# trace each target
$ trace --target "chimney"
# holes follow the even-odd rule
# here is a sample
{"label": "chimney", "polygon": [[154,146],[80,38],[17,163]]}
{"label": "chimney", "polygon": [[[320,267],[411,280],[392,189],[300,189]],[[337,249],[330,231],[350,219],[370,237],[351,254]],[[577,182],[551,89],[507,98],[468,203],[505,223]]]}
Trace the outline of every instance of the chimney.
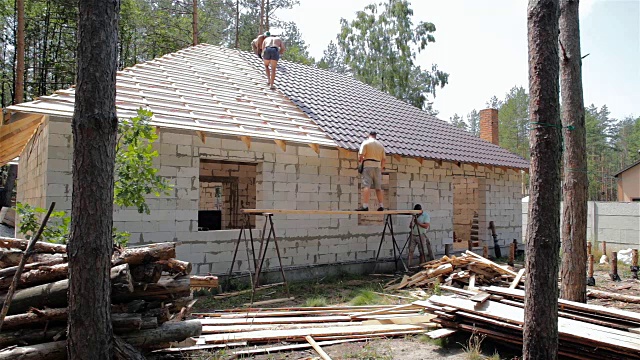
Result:
{"label": "chimney", "polygon": [[481,139],[492,143],[499,146],[499,142],[498,109],[484,109],[479,111],[480,123],[480,137]]}

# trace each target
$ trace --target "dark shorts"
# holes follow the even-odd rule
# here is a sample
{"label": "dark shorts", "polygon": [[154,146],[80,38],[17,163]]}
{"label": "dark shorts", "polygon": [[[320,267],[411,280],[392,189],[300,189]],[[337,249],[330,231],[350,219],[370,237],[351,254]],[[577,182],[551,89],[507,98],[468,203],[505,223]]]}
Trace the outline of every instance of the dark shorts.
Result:
{"label": "dark shorts", "polygon": [[273,47],[269,47],[264,50],[263,56],[263,60],[273,60],[278,61],[280,57],[279,50],[278,48]]}

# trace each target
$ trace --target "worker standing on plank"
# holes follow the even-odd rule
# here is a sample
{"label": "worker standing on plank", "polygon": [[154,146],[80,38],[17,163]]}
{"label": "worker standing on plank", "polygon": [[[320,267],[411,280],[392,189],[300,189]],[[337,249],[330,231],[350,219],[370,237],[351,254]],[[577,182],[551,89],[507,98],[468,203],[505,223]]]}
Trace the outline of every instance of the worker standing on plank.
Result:
{"label": "worker standing on plank", "polygon": [[263,42],[265,38],[265,34],[259,34],[256,39],[254,39],[251,43],[252,49],[255,54],[261,59],[262,59],[263,46]]}
{"label": "worker standing on plank", "polygon": [[265,32],[265,38],[262,44],[263,48],[263,53],[262,55],[264,63],[268,81],[268,85],[271,89],[275,89],[274,84],[276,73],[276,69],[278,61],[281,55],[285,52],[286,48],[284,42],[280,38],[275,36],[271,36],[270,32]]}
{"label": "worker standing on plank", "polygon": [[378,207],[377,211],[384,211],[382,184],[382,171],[385,167],[385,151],[384,147],[377,139],[377,133],[374,131],[369,131],[369,137],[360,145],[359,158],[359,171],[361,174],[361,182],[363,189],[363,203],[356,211],[369,211],[370,189],[375,189],[378,201]]}
{"label": "worker standing on plank", "polygon": [[412,259],[417,244],[420,263],[426,262],[425,245],[423,241],[423,236],[427,241],[426,232],[430,227],[430,216],[427,212],[423,210],[421,204],[415,204],[414,209],[422,212],[417,217],[413,219],[410,228],[412,228],[409,241],[408,256],[408,266],[411,266]]}

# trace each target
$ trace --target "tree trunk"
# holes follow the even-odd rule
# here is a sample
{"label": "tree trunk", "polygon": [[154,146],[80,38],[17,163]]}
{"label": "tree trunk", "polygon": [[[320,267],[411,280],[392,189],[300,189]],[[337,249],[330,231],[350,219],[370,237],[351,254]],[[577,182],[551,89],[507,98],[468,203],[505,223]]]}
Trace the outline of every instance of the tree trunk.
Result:
{"label": "tree trunk", "polygon": [[17,31],[16,35],[17,39],[16,54],[16,78],[14,98],[14,105],[24,101],[24,89],[25,57],[25,23],[24,4],[24,0],[16,0],[17,14]]}
{"label": "tree trunk", "polygon": [[[40,284],[53,282],[67,278],[68,274],[68,264],[65,263],[48,267],[42,267],[31,271],[23,272],[17,284],[17,288],[23,288],[38,285]],[[0,279],[0,290],[8,289],[12,282],[12,278],[5,278]]]}
{"label": "tree trunk", "polygon": [[142,330],[134,333],[121,335],[126,342],[137,348],[146,348],[152,345],[160,344],[170,342],[181,341],[190,337],[199,336],[202,330],[202,326],[199,320],[187,320],[189,321],[177,322],[168,322],[155,329]]}
{"label": "tree trunk", "polygon": [[150,263],[148,264],[132,266],[131,271],[132,277],[135,282],[150,283],[156,283],[160,280],[162,273],[163,269],[163,265],[155,263]]}
{"label": "tree trunk", "polygon": [[164,277],[156,284],[147,284],[135,285],[133,293],[114,293],[113,299],[114,303],[127,302],[137,299],[142,299],[146,301],[164,301],[171,300],[190,295],[190,280],[187,276],[175,279],[168,277]]}
{"label": "tree trunk", "polygon": [[163,271],[167,272],[171,274],[179,274],[188,275],[192,272],[192,267],[191,263],[183,261],[176,259],[171,259],[165,260],[158,261],[158,264],[161,264],[163,268]]}
{"label": "tree trunk", "polygon": [[239,47],[239,0],[236,0],[236,12],[235,31],[235,48],[238,49]]}
{"label": "tree trunk", "polygon": [[633,303],[640,304],[640,296],[627,295],[609,292],[596,290],[587,290],[588,297],[601,299],[621,301],[622,302]]}
{"label": "tree trunk", "polygon": [[49,309],[41,310],[33,309],[27,313],[8,316],[5,319],[3,325],[3,330],[6,329],[6,330],[18,328],[24,328],[35,325],[44,324],[53,321],[62,321],[66,322],[67,320],[68,313],[66,308],[56,308],[54,309]]}
{"label": "tree trunk", "polygon": [[[17,268],[18,263],[19,264],[23,254],[23,251],[17,250],[0,250],[0,268]],[[62,260],[66,260],[66,256],[62,254],[56,254],[36,253],[31,255],[27,261],[27,264],[39,263],[44,262],[50,262]]]}
{"label": "tree trunk", "polygon": [[56,342],[52,342],[28,346],[22,346],[9,350],[0,352],[0,360],[62,360],[66,359],[66,341],[58,341]]}
{"label": "tree trunk", "polygon": [[14,164],[8,166],[8,171],[7,178],[5,183],[4,188],[3,198],[0,199],[0,208],[5,207],[11,207],[12,203],[12,194],[14,189],[17,176],[18,167]]}
{"label": "tree trunk", "polygon": [[[66,258],[61,256],[53,258],[49,261],[43,262],[38,262],[27,264],[25,265],[23,270],[25,272],[38,269],[42,267],[47,267],[56,265],[61,264],[66,262]],[[16,273],[18,266],[12,266],[10,267],[4,268],[0,270],[0,278],[12,277]]]}
{"label": "tree trunk", "polygon": [[558,23],[559,11],[558,0],[530,0],[528,7],[529,86],[530,100],[529,107],[531,126],[530,139],[531,149],[530,182],[531,190],[530,194],[529,223],[527,231],[528,237],[526,244],[525,316],[523,334],[523,359],[556,359],[558,352],[558,284],[557,286],[560,241],[560,188],[561,130],[559,98]]}
{"label": "tree trunk", "polygon": [[111,321],[111,283],[109,279],[113,249],[112,231],[113,219],[115,149],[118,123],[115,106],[117,58],[119,0],[80,0],[78,10],[77,81],[74,112],[72,121],[73,143],[73,164],[72,219],[69,246],[69,311],[67,349],[68,359],[112,360],[113,356],[112,341],[113,333]]}
{"label": "tree trunk", "polygon": [[560,57],[562,108],[563,127],[567,128],[564,138],[565,148],[563,222],[562,232],[561,297],[567,300],[586,303],[587,239],[587,193],[588,187],[585,119],[581,70],[581,58],[579,24],[579,0],[561,0],[559,25],[560,31]]}
{"label": "tree trunk", "polygon": [[198,44],[198,0],[192,0],[193,10],[192,28],[193,34],[193,46],[199,45]]}
{"label": "tree trunk", "polygon": [[120,338],[114,335],[114,359],[119,360],[145,360],[145,357],[136,349],[128,343]]}
{"label": "tree trunk", "polygon": [[138,265],[163,260],[168,260],[175,257],[176,255],[175,249],[176,245],[175,243],[159,243],[147,246],[126,248],[123,253],[114,258],[113,263],[114,265],[118,265],[126,263],[130,265]]}
{"label": "tree trunk", "polygon": [[[18,239],[14,238],[0,237],[0,248],[9,249],[16,249],[24,251],[28,247],[29,240]],[[35,251],[39,253],[49,253],[53,254],[58,253],[66,253],[66,247],[65,245],[49,243],[38,241],[35,246]]]}
{"label": "tree trunk", "polygon": [[262,34],[264,33],[264,15],[265,5],[264,1],[266,0],[260,0],[260,18],[259,29],[259,33]]}
{"label": "tree trunk", "polygon": [[[27,312],[29,308],[62,307],[67,306],[67,292],[69,288],[69,278],[52,283],[45,284],[19,290],[15,292],[8,314],[17,314]],[[112,269],[110,276],[110,284],[112,285],[114,294],[121,296],[126,289],[132,289],[133,287],[129,271],[123,271],[129,266],[125,264]],[[4,302],[4,295],[0,300]],[[95,274],[89,274],[90,277]]]}
{"label": "tree trunk", "polygon": [[55,327],[47,327],[35,329],[19,329],[0,333],[0,348],[5,348],[12,345],[25,344],[37,344],[54,341],[54,337],[62,335],[66,332],[65,326],[57,326]]}

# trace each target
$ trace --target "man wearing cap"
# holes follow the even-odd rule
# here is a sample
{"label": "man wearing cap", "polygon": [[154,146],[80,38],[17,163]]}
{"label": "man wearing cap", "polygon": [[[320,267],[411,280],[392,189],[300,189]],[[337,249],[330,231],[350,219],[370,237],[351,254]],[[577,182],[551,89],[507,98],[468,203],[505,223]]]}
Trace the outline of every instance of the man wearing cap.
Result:
{"label": "man wearing cap", "polygon": [[275,36],[271,36],[270,32],[265,32],[265,38],[262,44],[263,53],[262,55],[268,80],[268,86],[273,89],[275,80],[277,63],[280,57],[280,55],[284,53],[286,49],[284,42],[280,38]]}
{"label": "man wearing cap", "polygon": [[[425,240],[430,248],[429,240],[426,235],[426,231],[430,229],[430,216],[427,212],[423,210],[421,204],[415,204],[414,209],[422,212],[411,222],[412,231],[410,235],[408,251],[408,266],[411,266],[411,263],[416,246],[416,244],[419,252],[419,262],[426,262],[425,245]],[[432,254],[429,253],[430,260],[432,260]],[[424,241],[422,240],[424,235]]]}
{"label": "man wearing cap", "polygon": [[369,131],[369,137],[360,145],[359,158],[361,170],[361,182],[363,189],[363,203],[356,211],[369,211],[370,189],[375,189],[378,201],[378,211],[384,211],[382,184],[382,171],[385,166],[385,152],[384,147],[377,139],[377,133],[374,131]]}

